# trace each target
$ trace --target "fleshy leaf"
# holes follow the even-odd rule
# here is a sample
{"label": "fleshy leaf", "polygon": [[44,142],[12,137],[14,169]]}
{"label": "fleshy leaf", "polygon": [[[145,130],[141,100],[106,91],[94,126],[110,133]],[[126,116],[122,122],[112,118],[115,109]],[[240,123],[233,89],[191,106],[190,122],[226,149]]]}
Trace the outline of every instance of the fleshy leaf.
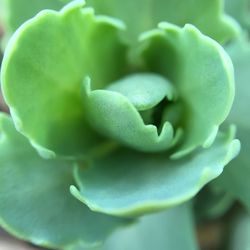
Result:
{"label": "fleshy leaf", "polygon": [[32,19],[21,26],[12,38],[6,50],[2,70],[3,93],[12,115],[16,126],[20,132],[27,136],[40,153],[52,155],[56,154],[68,156],[77,156],[85,154],[87,150],[94,146],[97,138],[85,122],[85,112],[81,102],[81,84],[86,74],[91,77],[94,88],[102,87],[107,83],[115,80],[125,69],[125,58],[126,50],[124,45],[119,40],[119,32],[122,28],[118,21],[104,17],[97,17],[93,14],[93,10],[88,8],[82,9],[82,1],[76,1],[71,3],[59,12],[45,10]]}
{"label": "fleshy leaf", "polygon": [[136,41],[140,33],[155,28],[158,23],[164,21],[182,26],[188,23],[195,25],[205,34],[220,42],[224,43],[234,37],[238,34],[238,27],[232,19],[223,13],[223,0],[198,0],[200,1],[186,0],[128,0],[125,1],[121,0],[87,0],[87,4],[94,7],[97,13],[104,14],[118,18],[124,21],[128,28],[127,39],[133,42]]}
{"label": "fleshy leaf", "polygon": [[178,160],[171,160],[167,154],[145,154],[123,149],[118,150],[107,156],[78,166],[75,173],[75,177],[79,190],[75,186],[71,186],[71,191],[74,196],[87,205],[94,211],[101,212],[118,216],[135,216],[171,207],[181,203],[191,198],[207,183],[220,175],[225,165],[238,154],[240,146],[239,141],[231,139],[231,134],[228,136],[219,135],[214,143],[210,148],[198,150],[192,154]]}
{"label": "fleshy leaf", "polygon": [[47,247],[63,249],[63,248],[79,242],[89,246],[99,244],[114,228],[128,223],[128,221],[123,220],[109,216],[94,213],[85,206],[70,195],[69,187],[73,182],[71,163],[59,160],[46,160],[38,156],[37,152],[32,148],[27,139],[16,131],[11,120],[1,113],[0,118],[0,205],[0,225],[12,234],[21,239],[29,241],[35,244]]}
{"label": "fleshy leaf", "polygon": [[250,30],[250,12],[249,8],[250,4],[250,0],[225,0],[225,8],[226,12],[236,19],[241,25],[244,29]]}
{"label": "fleshy leaf", "polygon": [[145,33],[141,36],[141,56],[144,63],[145,71],[151,71],[163,75],[171,81],[175,88],[184,111],[183,119],[180,124],[184,131],[184,140],[178,151],[174,155],[175,158],[181,157],[194,149],[198,146],[209,147],[213,142],[216,136],[219,126],[226,118],[231,108],[234,96],[234,80],[232,63],[229,57],[218,43],[208,37],[204,36],[193,25],[186,25],[182,28],[166,23],[161,23],[158,30]]}
{"label": "fleshy leaf", "polygon": [[174,96],[174,91],[173,87],[169,81],[161,76],[155,74],[147,73],[138,73],[136,74],[132,74],[109,85],[106,89],[112,91],[117,92],[123,95],[128,98],[135,108],[140,111],[146,110],[152,108],[158,104],[159,104],[166,96],[168,100],[173,100]]}
{"label": "fleshy leaf", "polygon": [[250,150],[250,122],[249,118],[250,96],[250,87],[249,83],[250,75],[250,44],[247,38],[242,37],[240,40],[236,41],[227,47],[227,50],[233,61],[235,70],[236,82],[236,94],[234,104],[231,112],[226,122],[236,124],[237,128],[237,136],[241,141],[242,149],[237,159],[230,163],[221,177],[216,180],[215,184],[241,201],[250,210],[250,197],[249,193],[250,187],[249,179],[250,173],[250,158],[249,154]]}
{"label": "fleshy leaf", "polygon": [[138,150],[148,152],[155,152],[164,150],[174,145],[178,140],[180,136],[180,131],[174,135],[174,131],[172,125],[168,122],[164,123],[162,130],[159,135],[156,126],[151,124],[145,125],[143,120],[139,113],[129,100],[127,97],[117,92],[106,90],[96,90],[92,91],[90,88],[90,79],[86,79],[83,90],[83,101],[84,105],[90,125],[96,129],[99,133]]}
{"label": "fleshy leaf", "polygon": [[151,249],[164,250],[168,249],[171,250],[178,250],[182,249],[189,250],[194,250],[198,249],[196,238],[193,218],[190,204],[184,204],[184,205],[171,209],[168,211],[143,217],[135,226],[127,228],[128,229],[118,231],[111,236],[107,241],[104,246],[97,249],[100,250],[153,250]]}

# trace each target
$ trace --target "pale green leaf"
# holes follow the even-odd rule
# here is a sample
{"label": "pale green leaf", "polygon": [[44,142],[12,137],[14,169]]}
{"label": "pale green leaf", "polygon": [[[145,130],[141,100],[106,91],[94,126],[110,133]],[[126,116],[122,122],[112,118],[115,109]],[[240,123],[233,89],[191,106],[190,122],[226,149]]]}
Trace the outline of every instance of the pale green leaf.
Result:
{"label": "pale green leaf", "polygon": [[184,0],[125,0],[127,1],[119,0],[87,0],[87,2],[90,6],[94,6],[97,13],[104,14],[116,17],[124,21],[128,27],[127,39],[133,42],[136,41],[140,33],[155,28],[158,23],[164,21],[172,23],[183,27],[186,23],[188,23],[195,25],[205,34],[220,42],[225,42],[234,37],[238,32],[238,28],[235,22],[229,17],[223,13],[223,0]]}
{"label": "pale green leaf", "polygon": [[174,99],[175,92],[173,87],[169,81],[163,77],[155,74],[145,73],[136,73],[138,74],[133,74],[126,76],[126,77],[108,85],[107,90],[113,91],[121,94],[128,98],[131,103],[137,110],[141,111],[146,110],[152,108],[158,104],[166,97],[170,101]]}
{"label": "pale green leaf", "polygon": [[222,136],[221,134],[210,148],[199,150],[190,155],[178,160],[170,160],[168,154],[145,154],[123,149],[115,151],[109,155],[84,164],[80,164],[76,170],[75,175],[79,190],[74,186],[71,187],[72,194],[81,201],[89,206],[92,210],[119,216],[134,216],[171,207],[181,203],[191,198],[206,184],[221,174],[225,165],[238,154],[240,145],[236,139],[232,141],[231,136]]}
{"label": "pale green leaf", "polygon": [[[163,97],[168,93],[173,94],[169,92],[168,82],[157,76],[154,76],[153,79],[147,78],[146,85],[148,85],[148,81],[157,79],[157,83],[164,84],[158,90],[154,90],[158,96],[152,94],[150,98],[147,92],[140,92],[143,101],[139,100],[140,97],[133,96],[132,103],[125,95],[121,94],[117,91],[103,90],[97,90],[91,91],[90,86],[90,80],[86,79],[83,90],[83,101],[84,105],[90,125],[95,128],[99,132],[106,136],[131,147],[143,151],[148,151],[150,152],[161,151],[174,145],[178,141],[180,133],[174,134],[173,127],[169,122],[165,122],[159,135],[158,132],[157,127],[151,124],[145,125],[143,120],[136,108],[136,106],[148,106],[149,109],[155,101],[153,97],[157,97],[156,103],[160,101],[159,97]],[[140,80],[142,85],[147,89],[143,81],[145,75],[137,75],[136,79]],[[162,96],[158,94],[164,87],[165,84],[165,89]],[[152,86],[158,85],[152,81],[151,81]],[[137,102],[135,106],[133,106],[133,102]],[[130,90],[131,85],[128,85]],[[133,89],[134,94],[135,92],[133,87]]]}
{"label": "pale green leaf", "polygon": [[91,212],[87,207],[72,197],[69,191],[69,186],[74,183],[71,167],[72,163],[59,160],[46,160],[38,156],[37,152],[32,148],[27,139],[16,131],[10,118],[2,114],[0,116],[0,220],[0,225],[12,234],[21,239],[29,241],[35,244],[53,248],[63,248],[78,243],[78,242],[89,246],[98,244],[115,228],[122,225],[126,225],[128,221]]}
{"label": "pale green leaf", "polygon": [[223,191],[215,190],[213,188],[213,182],[211,182],[204,188],[200,191],[194,199],[194,209],[197,220],[202,221],[207,221],[208,219],[213,220],[217,219],[224,215],[231,208],[235,201],[235,200],[230,194]]}
{"label": "pale green leaf", "polygon": [[192,25],[186,25],[183,29],[167,23],[161,23],[160,29],[145,33],[141,36],[141,56],[144,63],[144,70],[157,73],[165,77],[171,81],[175,88],[183,110],[181,122],[178,125],[184,130],[184,140],[180,148],[175,152],[174,157],[179,157],[188,153],[198,146],[209,147],[215,138],[220,124],[225,120],[232,106],[234,95],[234,79],[232,62],[221,46],[213,40],[203,35]]}
{"label": "pale green leaf", "polygon": [[82,104],[80,89],[82,81],[87,74],[91,77],[94,88],[98,88],[117,79],[125,69],[125,47],[119,40],[119,32],[122,28],[120,23],[112,19],[101,17],[96,17],[91,9],[82,9],[82,0],[71,3],[59,12],[45,10],[22,26],[12,38],[6,50],[1,73],[4,97],[10,108],[13,119],[18,130],[25,134],[42,155],[53,156],[57,154],[67,156],[77,156],[84,155],[98,140],[85,121],[85,111]]}

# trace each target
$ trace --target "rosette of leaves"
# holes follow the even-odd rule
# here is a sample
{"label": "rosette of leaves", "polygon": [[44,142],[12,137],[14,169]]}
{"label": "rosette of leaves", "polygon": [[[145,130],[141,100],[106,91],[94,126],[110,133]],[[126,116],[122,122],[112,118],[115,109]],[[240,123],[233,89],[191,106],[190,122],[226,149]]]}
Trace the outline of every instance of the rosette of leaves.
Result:
{"label": "rosette of leaves", "polygon": [[[236,35],[237,27],[231,19],[223,14],[220,1],[201,1],[195,11],[192,7],[192,1],[181,4],[180,12],[174,17],[172,11],[176,1],[155,1],[155,12],[143,11],[136,16],[132,10],[141,5],[141,1],[109,1],[105,10],[98,1],[89,3],[93,7],[83,7],[83,1],[73,1],[60,11],[44,10],[21,26],[10,40],[5,52],[1,74],[3,94],[11,112],[11,118],[1,115],[0,168],[0,222],[3,227],[18,237],[51,248],[70,248],[75,245],[91,247],[101,241],[113,228],[129,223],[128,218],[173,207],[190,199],[206,184],[221,174],[225,165],[238,154],[239,144],[232,132],[218,133],[219,127],[226,118],[231,108],[234,96],[234,78],[231,60],[218,42],[224,43]],[[202,20],[198,12],[208,7],[207,13]],[[123,7],[127,9],[127,17],[121,16]],[[134,20],[131,26],[130,17]]]}

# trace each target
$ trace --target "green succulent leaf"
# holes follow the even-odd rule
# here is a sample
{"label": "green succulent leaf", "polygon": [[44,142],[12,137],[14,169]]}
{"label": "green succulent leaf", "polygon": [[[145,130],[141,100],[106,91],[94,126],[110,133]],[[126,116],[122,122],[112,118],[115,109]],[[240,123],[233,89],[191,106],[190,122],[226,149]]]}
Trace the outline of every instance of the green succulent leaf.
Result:
{"label": "green succulent leaf", "polygon": [[158,23],[164,21],[172,23],[181,26],[185,25],[187,23],[195,24],[202,32],[218,41],[223,43],[234,37],[238,32],[238,27],[232,19],[223,13],[223,0],[209,0],[211,1],[203,0],[196,1],[190,0],[170,0],[166,1],[162,0],[129,0],[125,1],[121,0],[87,0],[87,4],[94,7],[97,13],[116,17],[124,21],[128,27],[127,39],[133,42],[136,41],[140,33],[155,28]]}
{"label": "green succulent leaf", "polygon": [[236,19],[244,29],[250,30],[250,10],[249,8],[250,4],[250,0],[226,0],[225,3],[225,8],[226,12]]}
{"label": "green succulent leaf", "polygon": [[124,149],[118,149],[108,156],[78,165],[75,172],[75,179],[79,189],[71,185],[71,191],[74,196],[87,205],[94,211],[120,216],[135,216],[150,212],[167,208],[181,203],[191,198],[207,183],[220,175],[225,165],[239,153],[239,141],[231,139],[231,132],[227,135],[220,135],[209,149],[198,150],[191,155],[185,157],[178,160],[170,160],[168,154],[146,154]]}
{"label": "green succulent leaf", "polygon": [[193,217],[191,208],[190,204],[186,204],[174,208],[164,212],[143,217],[135,226],[115,232],[107,241],[104,245],[105,246],[97,249],[98,250],[153,250],[151,249],[164,250],[168,249],[177,250],[185,249],[188,250],[197,250],[198,248],[196,240]]}
{"label": "green succulent leaf", "polygon": [[180,148],[173,156],[177,158],[186,154],[198,146],[209,147],[213,142],[216,136],[219,126],[226,118],[232,106],[234,95],[234,79],[232,62],[221,46],[213,40],[203,35],[192,25],[186,25],[182,28],[166,23],[160,23],[160,29],[145,33],[141,37],[141,48],[140,55],[144,63],[145,70],[157,73],[166,77],[173,83],[181,103],[184,110],[182,119],[179,125],[184,130],[184,140]]}
{"label": "green succulent leaf", "polygon": [[250,69],[250,44],[246,37],[242,37],[240,40],[236,41],[227,47],[227,50],[233,61],[235,70],[236,82],[236,94],[234,104],[230,114],[227,120],[228,123],[233,123],[237,125],[237,138],[241,139],[242,149],[238,158],[230,163],[223,174],[214,184],[219,187],[228,192],[236,198],[243,202],[250,211],[250,197],[249,193],[250,187],[249,179],[250,173],[250,159],[249,155],[250,149],[250,122],[249,117],[250,95],[250,88],[249,84],[250,74],[249,67]]}
{"label": "green succulent leaf", "polygon": [[81,203],[72,197],[69,191],[69,187],[73,182],[71,163],[59,160],[46,160],[38,156],[37,152],[32,148],[27,139],[16,131],[10,118],[2,114],[0,116],[0,220],[0,225],[17,237],[42,246],[61,249],[79,242],[86,245],[95,245],[100,243],[116,226],[126,225],[129,221],[94,213]]}
{"label": "green succulent leaf", "polygon": [[170,82],[166,79],[161,76],[155,74],[149,73],[139,73],[135,74],[132,74],[109,85],[106,89],[112,91],[119,93],[123,95],[129,99],[129,100],[137,110],[142,111],[152,108],[158,104],[165,98],[167,97],[168,100],[173,100],[175,94],[174,89]]}
{"label": "green succulent leaf", "polygon": [[[111,85],[112,91],[108,90],[97,90],[91,91],[89,78],[86,80],[83,91],[83,101],[84,105],[90,125],[103,134],[133,148],[143,151],[160,151],[168,148],[174,145],[179,138],[179,132],[174,136],[173,126],[168,122],[164,123],[161,133],[158,135],[157,127],[153,125],[145,125],[143,120],[136,108],[137,107],[151,107],[152,103],[154,103],[154,97],[158,97],[156,101],[160,101],[159,97],[161,97],[158,91],[162,91],[165,85],[165,90],[163,94],[164,97],[170,88],[162,78],[158,79],[155,75],[153,78],[147,78],[147,80],[159,80],[155,82],[151,82],[152,86],[157,86],[157,83],[161,85],[159,89],[155,90],[158,96],[152,94],[151,98],[147,98],[150,94],[142,95],[146,92],[140,92],[143,97],[143,101],[139,100],[134,94],[132,102],[126,96],[121,94],[117,91],[113,91],[116,86],[117,89],[117,84]],[[139,80],[146,90],[148,83],[144,84],[144,79],[145,75],[132,77],[132,81]],[[131,90],[131,85],[129,84],[126,90]],[[132,89],[133,94],[139,89]],[[136,102],[136,107],[131,103]],[[121,88],[119,90],[121,93]]]}
{"label": "green succulent leaf", "polygon": [[125,66],[126,46],[119,41],[119,32],[123,25],[116,20],[105,17],[97,17],[93,14],[93,10],[88,8],[82,9],[82,1],[75,1],[68,5],[59,12],[47,10],[43,11],[34,18],[22,25],[12,38],[6,50],[2,70],[2,76],[3,92],[16,126],[28,138],[41,154],[47,157],[55,156],[55,154],[67,156],[80,156],[86,154],[87,150],[94,146],[98,140],[87,124],[81,98],[81,83],[86,75],[91,76],[93,88],[100,88],[113,81],[123,73]]}

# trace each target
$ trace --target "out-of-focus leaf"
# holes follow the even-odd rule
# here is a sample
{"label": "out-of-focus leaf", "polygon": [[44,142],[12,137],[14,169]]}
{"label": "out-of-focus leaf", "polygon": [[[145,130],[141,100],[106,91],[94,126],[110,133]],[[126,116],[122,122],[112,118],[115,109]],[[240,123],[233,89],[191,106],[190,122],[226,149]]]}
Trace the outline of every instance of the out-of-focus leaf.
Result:
{"label": "out-of-focus leaf", "polygon": [[166,21],[177,25],[182,26],[188,23],[195,25],[205,34],[222,43],[234,37],[238,32],[238,28],[234,21],[223,13],[223,0],[198,0],[200,1],[192,0],[125,0],[127,1],[119,0],[87,0],[87,4],[94,7],[97,13],[110,15],[118,18],[124,21],[128,27],[127,39],[133,42],[137,40],[138,36],[141,32],[147,31],[155,27],[159,22]]}
{"label": "out-of-focus leaf", "polygon": [[108,156],[78,166],[75,173],[75,177],[79,190],[75,186],[71,186],[71,191],[74,196],[89,206],[92,210],[119,216],[135,216],[154,211],[160,210],[182,203],[191,198],[207,183],[220,175],[225,165],[238,154],[239,148],[239,142],[231,139],[231,134],[227,135],[220,135],[210,148],[199,150],[190,155],[177,160],[170,160],[168,154],[145,154],[123,149],[115,151]]}
{"label": "out-of-focus leaf", "polygon": [[226,245],[228,246],[227,249],[230,250],[249,250],[250,248],[250,236],[249,238],[250,232],[250,217],[249,213],[241,212],[233,219],[233,223],[231,223],[231,230]]}
{"label": "out-of-focus leaf", "polygon": [[134,226],[127,229],[118,231],[113,234],[101,248],[98,248],[98,250],[150,250],[154,249],[161,250],[197,250],[198,248],[196,241],[196,237],[191,208],[190,204],[184,204],[184,205],[171,209],[165,212],[160,213],[147,216],[140,219],[139,223]]}
{"label": "out-of-focus leaf", "polygon": [[18,238],[29,241],[35,244],[47,247],[62,249],[73,244],[80,243],[89,247],[98,244],[115,228],[122,225],[126,225],[128,221],[92,212],[84,205],[72,197],[69,191],[69,186],[74,183],[72,172],[71,163],[59,160],[46,160],[38,156],[37,152],[32,148],[27,139],[16,131],[10,118],[2,114],[0,116],[0,225]]}
{"label": "out-of-focus leaf", "polygon": [[250,76],[250,44],[247,39],[242,37],[241,39],[233,43],[226,48],[233,61],[235,70],[236,82],[236,96],[232,110],[227,120],[229,123],[233,123],[237,125],[237,131],[236,136],[240,139],[242,147],[241,151],[238,157],[233,161],[226,168],[222,176],[216,180],[214,184],[218,187],[221,188],[243,202],[248,208],[250,211],[250,184],[249,180],[250,172],[250,120],[249,116],[250,98],[250,86],[249,82]]}
{"label": "out-of-focus leaf", "polygon": [[[57,10],[61,9],[64,5],[63,1],[61,0],[21,0],[15,1],[17,0],[1,0],[0,3],[0,15],[1,13],[4,21],[5,34],[3,48],[6,44],[8,40],[13,33],[19,27],[26,21],[31,18],[35,15],[40,11],[44,9],[48,9]],[[71,0],[64,0],[68,2]]]}
{"label": "out-of-focus leaf", "polygon": [[81,91],[81,85],[86,74],[91,77],[94,88],[99,88],[110,82],[114,81],[125,69],[125,58],[126,50],[124,45],[120,42],[118,33],[122,29],[120,23],[113,19],[94,16],[92,10],[87,8],[82,9],[82,1],[69,3],[61,12],[49,11],[43,11],[33,19],[24,24],[15,34],[10,41],[6,50],[1,75],[4,96],[9,107],[17,129],[25,134],[42,155],[50,157],[56,154],[67,156],[83,156],[98,140],[85,121],[85,111],[82,104]]}
{"label": "out-of-focus leaf", "polygon": [[212,184],[211,183],[201,190],[199,194],[195,197],[194,202],[194,209],[197,221],[198,220],[199,221],[211,219],[216,219],[220,217],[226,213],[232,206],[235,200],[231,195],[223,191],[221,193],[219,190],[215,190],[212,188]]}
{"label": "out-of-focus leaf", "polygon": [[250,0],[225,0],[225,8],[226,12],[236,19],[241,25],[243,28],[248,30],[249,32],[250,30]]}

